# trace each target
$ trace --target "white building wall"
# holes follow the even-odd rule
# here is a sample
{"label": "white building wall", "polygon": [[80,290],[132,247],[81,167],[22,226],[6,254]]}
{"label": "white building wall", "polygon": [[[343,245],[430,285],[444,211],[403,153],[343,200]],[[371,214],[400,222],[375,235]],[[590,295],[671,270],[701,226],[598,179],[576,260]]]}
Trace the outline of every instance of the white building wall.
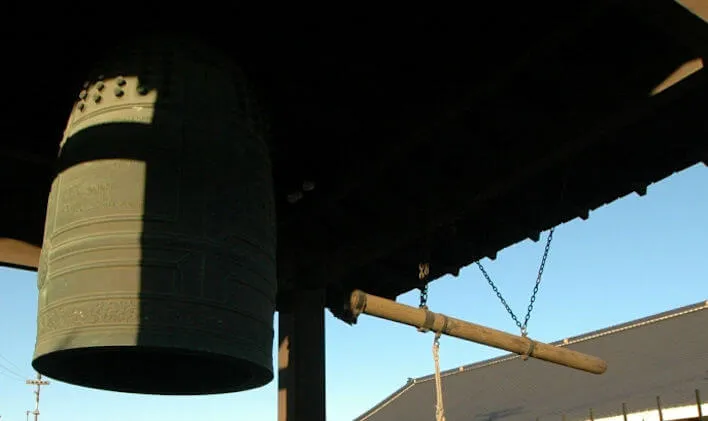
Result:
{"label": "white building wall", "polygon": [[[662,408],[663,417],[664,421],[671,421],[698,417],[699,413],[697,404],[667,408]],[[658,409],[654,409],[644,411],[629,413],[627,416],[627,421],[660,421]],[[624,421],[624,416],[621,414],[611,417],[595,418],[595,421]],[[703,403],[701,406],[703,415],[705,420],[708,421],[708,403]],[[590,421],[589,418],[585,421]]]}

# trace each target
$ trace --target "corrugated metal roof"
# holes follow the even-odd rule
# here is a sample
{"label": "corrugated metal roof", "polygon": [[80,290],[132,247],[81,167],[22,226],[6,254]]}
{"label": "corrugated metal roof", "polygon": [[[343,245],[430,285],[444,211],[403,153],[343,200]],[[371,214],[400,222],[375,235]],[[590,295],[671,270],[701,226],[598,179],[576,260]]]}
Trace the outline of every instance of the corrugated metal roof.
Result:
{"label": "corrugated metal roof", "polygon": [[[443,391],[447,420],[526,421],[542,418],[560,419],[564,413],[567,421],[587,419],[590,407],[598,418],[620,413],[622,403],[626,402],[631,412],[656,407],[656,396],[660,395],[666,407],[689,403],[694,399],[694,390],[703,388],[708,394],[708,310],[708,301],[698,303],[553,343],[600,357],[607,361],[609,368],[605,374],[597,376],[536,360],[523,361],[519,356],[512,354],[443,372]],[[356,421],[410,420],[434,420],[435,397],[433,375],[414,379],[361,416]]]}

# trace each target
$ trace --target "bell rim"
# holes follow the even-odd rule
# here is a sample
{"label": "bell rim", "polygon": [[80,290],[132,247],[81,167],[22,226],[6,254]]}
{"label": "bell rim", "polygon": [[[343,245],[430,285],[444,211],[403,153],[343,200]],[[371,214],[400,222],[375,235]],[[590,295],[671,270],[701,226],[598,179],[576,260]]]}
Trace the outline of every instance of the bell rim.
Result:
{"label": "bell rim", "polygon": [[[32,367],[39,373],[49,378],[69,384],[93,389],[133,394],[187,396],[224,394],[245,391],[265,386],[273,380],[274,374],[271,368],[243,356],[238,357],[197,350],[189,350],[165,346],[113,346],[99,346],[79,349],[75,348],[56,350],[33,357]],[[148,381],[138,386],[111,380],[97,373],[86,375],[85,371],[77,368],[83,366],[87,368],[95,366],[96,361],[104,360],[104,368],[112,362],[138,357],[142,354],[153,359],[158,355],[163,362],[171,359],[182,360],[181,364],[167,364],[156,371],[180,373],[178,379],[172,378],[170,382],[162,383],[156,381],[160,376],[149,376],[152,381]],[[240,377],[240,381],[224,381],[218,384],[208,381],[217,378],[216,374],[229,374]],[[139,376],[145,367],[145,361],[135,366],[132,372]],[[205,379],[202,384],[195,379]]]}

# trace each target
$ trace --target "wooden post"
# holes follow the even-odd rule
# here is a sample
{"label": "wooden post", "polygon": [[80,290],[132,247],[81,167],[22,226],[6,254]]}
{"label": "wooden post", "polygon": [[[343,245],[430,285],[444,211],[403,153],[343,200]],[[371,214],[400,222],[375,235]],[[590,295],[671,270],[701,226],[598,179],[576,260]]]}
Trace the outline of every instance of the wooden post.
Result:
{"label": "wooden post", "polygon": [[525,337],[515,335],[428,311],[429,310],[409,306],[357,290],[350,295],[350,309],[355,317],[362,313],[419,328],[440,332],[447,335],[547,361],[596,374],[601,374],[607,370],[607,363],[599,358],[568,349],[537,342]]}
{"label": "wooden post", "polygon": [[622,405],[622,409],[623,417],[624,421],[628,421],[627,408],[626,403],[623,402]]}
{"label": "wooden post", "polygon": [[659,417],[659,421],[664,421],[663,415],[663,411],[661,403],[660,396],[657,396],[656,398],[658,411]]}
{"label": "wooden post", "polygon": [[589,411],[590,421],[594,421],[594,413],[592,408],[590,408]]}
{"label": "wooden post", "polygon": [[278,421],[326,421],[325,394],[324,295],[324,290],[304,290],[294,292],[289,298],[287,303],[283,303],[279,316],[279,343],[278,364],[279,368]]}

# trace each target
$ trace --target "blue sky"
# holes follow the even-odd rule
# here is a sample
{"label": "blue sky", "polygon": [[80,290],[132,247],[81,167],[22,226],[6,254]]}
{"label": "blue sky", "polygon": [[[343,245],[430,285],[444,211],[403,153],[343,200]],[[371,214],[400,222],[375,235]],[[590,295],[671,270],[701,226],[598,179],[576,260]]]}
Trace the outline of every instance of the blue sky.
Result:
{"label": "blue sky", "polygon": [[[591,213],[588,221],[576,219],[557,228],[535,309],[529,325],[529,334],[538,340],[551,341],[708,299],[708,267],[705,263],[708,243],[708,167],[698,165],[650,187],[645,198],[633,194]],[[404,384],[407,378],[430,374],[433,369],[431,334],[424,335],[411,328],[362,316],[357,326],[347,326],[327,314],[327,408],[329,421],[351,420]],[[43,389],[40,421],[75,421],[98,419],[103,421],[208,420],[276,420],[277,381],[264,387],[250,392],[203,397],[164,397],[135,395],[98,391],[55,382]],[[33,409],[32,388],[24,383],[24,379],[34,375],[30,363],[35,338],[36,282],[34,273],[0,268],[0,413],[3,421],[23,421],[26,409]],[[446,277],[432,283],[429,301],[432,310],[514,333],[518,330],[474,265],[462,270],[458,278]],[[539,243],[525,241],[499,253],[497,261],[482,261],[514,310],[523,318],[547,232]],[[452,338],[442,338],[440,353],[442,369],[447,369],[500,355],[499,351]],[[417,305],[417,290],[399,297],[399,301]]]}

